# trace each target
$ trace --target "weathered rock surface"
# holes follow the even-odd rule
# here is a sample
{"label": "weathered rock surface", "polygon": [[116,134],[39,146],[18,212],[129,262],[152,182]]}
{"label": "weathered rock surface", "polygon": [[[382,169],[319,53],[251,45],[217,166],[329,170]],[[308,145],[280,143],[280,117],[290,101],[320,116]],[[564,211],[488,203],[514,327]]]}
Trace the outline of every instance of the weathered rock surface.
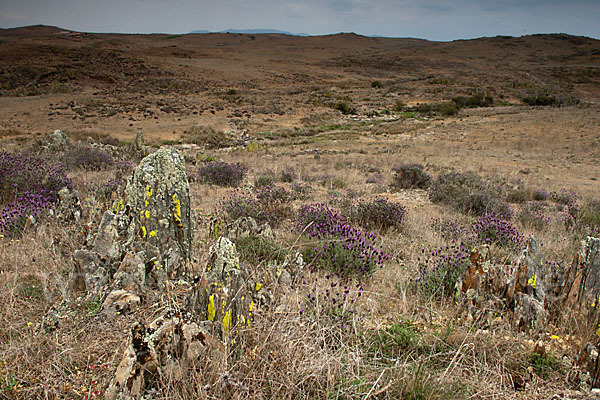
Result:
{"label": "weathered rock surface", "polygon": [[113,318],[119,315],[124,315],[136,310],[140,304],[140,297],[133,293],[123,290],[116,290],[108,294],[103,303],[102,308],[103,313],[109,317]]}
{"label": "weathered rock surface", "polygon": [[129,345],[117,369],[115,377],[106,393],[106,400],[121,400],[140,399],[158,390],[160,383],[166,380],[173,382],[181,382],[189,370],[201,368],[209,362],[212,368],[218,368],[220,362],[225,359],[225,348],[222,343],[209,334],[200,324],[175,312],[169,312],[156,319],[147,327],[139,323],[132,328],[129,339]]}
{"label": "weathered rock surface", "polygon": [[136,241],[148,243],[158,249],[161,266],[170,278],[178,277],[183,275],[186,262],[190,259],[192,230],[190,210],[189,184],[186,176],[184,159],[177,150],[170,148],[161,148],[156,152],[144,158],[137,167],[126,188],[126,202],[130,206],[135,222]]}
{"label": "weathered rock surface", "polygon": [[91,250],[76,250],[74,257],[77,264],[72,273],[72,288],[77,292],[83,291],[89,295],[107,294],[110,290],[125,289],[139,293],[147,287],[156,287],[171,279],[184,277],[186,265],[191,255],[191,232],[189,186],[182,157],[175,149],[162,148],[142,160],[129,181],[125,193],[125,199],[115,201],[111,210],[105,212],[99,225]]}

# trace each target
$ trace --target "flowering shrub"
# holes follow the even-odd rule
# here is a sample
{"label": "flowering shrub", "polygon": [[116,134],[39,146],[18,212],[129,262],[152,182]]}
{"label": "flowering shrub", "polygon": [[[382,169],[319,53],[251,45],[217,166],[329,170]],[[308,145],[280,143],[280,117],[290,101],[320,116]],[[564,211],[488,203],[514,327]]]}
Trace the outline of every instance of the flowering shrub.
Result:
{"label": "flowering shrub", "polygon": [[548,199],[549,198],[549,194],[548,193],[545,189],[541,188],[537,188],[533,190],[532,195],[533,200],[540,201],[544,201]]}
{"label": "flowering shrub", "polygon": [[297,175],[293,167],[289,166],[280,172],[280,178],[281,182],[286,182],[290,183],[295,181],[297,179]]}
{"label": "flowering shrub", "polygon": [[342,276],[347,276],[353,274],[366,276],[382,266],[389,257],[389,255],[375,247],[376,239],[373,233],[367,233],[346,223],[341,215],[323,204],[313,204],[302,207],[299,213],[297,224],[298,230],[305,232],[309,238],[318,240],[316,246],[305,249],[304,255],[309,259],[315,262],[322,268],[333,271]]}
{"label": "flowering shrub", "polygon": [[451,219],[436,218],[431,221],[430,225],[432,230],[438,234],[443,238],[448,241],[454,242],[458,242],[463,241],[469,237],[471,233],[466,227],[457,220]]}
{"label": "flowering shrub", "polygon": [[222,201],[219,206],[220,211],[230,220],[234,221],[242,217],[252,217],[258,222],[264,222],[265,218],[264,213],[259,202],[250,192],[237,190],[233,192],[230,196]]}
{"label": "flowering shrub", "polygon": [[466,247],[462,244],[437,248],[429,253],[423,247],[422,255],[419,259],[419,268],[417,277],[411,280],[416,284],[418,289],[427,295],[440,298],[452,296],[455,292],[455,288],[457,283],[464,275],[470,263],[469,258],[469,253]]}
{"label": "flowering shrub", "polygon": [[349,221],[365,227],[374,227],[383,230],[391,228],[400,228],[406,216],[406,208],[398,203],[392,203],[382,197],[371,202],[361,201],[346,208],[345,216]]}
{"label": "flowering shrub", "polygon": [[509,205],[502,200],[500,196],[500,189],[487,184],[476,174],[470,172],[466,173],[451,172],[440,176],[433,182],[429,189],[429,197],[432,202],[445,204],[465,213],[480,216],[486,213],[493,213],[502,217],[507,220],[512,218],[512,211]]}
{"label": "flowering shrub", "polygon": [[269,187],[260,188],[255,195],[247,191],[235,191],[226,199],[222,201],[219,208],[229,220],[234,221],[242,217],[251,217],[259,223],[267,222],[273,227],[278,225],[285,218],[291,214],[291,209],[289,205],[292,199],[292,195],[288,191],[281,187]]}
{"label": "flowering shrub", "polygon": [[316,203],[302,206],[298,212],[298,215],[296,225],[297,230],[301,231],[308,227],[309,236],[314,237],[319,235],[324,236],[328,234],[332,226],[342,224],[346,222],[344,218],[340,214],[323,203]]}
{"label": "flowering shrub", "polygon": [[272,170],[268,170],[263,172],[255,178],[254,183],[254,187],[258,188],[266,186],[271,186],[274,184],[275,180],[275,174]]}
{"label": "flowering shrub", "polygon": [[329,274],[322,278],[323,282],[319,282],[319,277],[309,282],[303,276],[299,285],[306,287],[305,303],[300,307],[300,314],[304,316],[317,317],[322,321],[325,319],[333,326],[344,328],[351,326],[352,317],[356,315],[360,306],[359,301],[364,290],[364,285],[351,278],[347,277],[342,278],[336,275]]}
{"label": "flowering shrub", "polygon": [[212,161],[198,168],[198,174],[203,182],[220,186],[225,186],[236,187],[240,185],[246,175],[248,168],[238,163],[228,163],[220,161]]}
{"label": "flowering shrub", "polygon": [[393,179],[392,187],[398,189],[403,189],[416,188],[425,189],[430,186],[432,180],[430,175],[425,172],[423,166],[419,164],[405,164],[392,169],[395,173]]}
{"label": "flowering shrub", "polygon": [[58,200],[58,193],[61,188],[66,187],[71,188],[71,181],[65,174],[62,166],[49,164],[44,159],[23,154],[17,155],[6,152],[0,152],[0,205],[5,205],[0,211],[0,232],[15,234],[22,229],[28,216],[39,217]]}
{"label": "flowering shrub", "polygon": [[90,191],[100,200],[106,201],[110,200],[113,192],[118,192],[120,187],[124,186],[126,182],[124,179],[120,179],[111,179],[106,182],[102,183],[94,184],[91,186]]}
{"label": "flowering shrub", "polygon": [[567,206],[572,206],[576,204],[577,198],[577,192],[570,192],[562,188],[559,192],[554,191],[550,193],[550,198],[555,202],[562,205]]}
{"label": "flowering shrub", "polygon": [[65,153],[64,158],[66,166],[72,169],[79,168],[89,170],[98,170],[105,169],[113,163],[113,157],[109,154],[87,145],[80,145],[70,150]]}
{"label": "flowering shrub", "polygon": [[483,243],[493,243],[503,247],[519,248],[523,245],[524,239],[523,235],[509,222],[492,214],[485,214],[477,220],[473,227],[473,230],[478,240]]}
{"label": "flowering shrub", "polygon": [[519,221],[525,226],[529,226],[539,231],[544,230],[552,220],[546,215],[547,204],[541,201],[533,201],[525,204],[522,208],[518,216]]}

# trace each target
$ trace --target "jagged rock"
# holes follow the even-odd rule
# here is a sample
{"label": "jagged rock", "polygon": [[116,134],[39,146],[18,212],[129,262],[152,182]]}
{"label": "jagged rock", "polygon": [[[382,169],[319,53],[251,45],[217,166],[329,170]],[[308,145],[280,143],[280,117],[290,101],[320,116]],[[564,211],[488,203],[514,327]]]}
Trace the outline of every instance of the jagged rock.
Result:
{"label": "jagged rock", "polygon": [[96,237],[94,242],[93,249],[99,256],[104,257],[110,260],[119,260],[122,253],[122,245],[119,232],[121,227],[121,219],[119,215],[109,210],[105,212],[100,223]]}
{"label": "jagged rock", "polygon": [[135,221],[135,229],[131,232],[135,237],[135,241],[148,243],[157,248],[160,255],[159,265],[164,268],[168,277],[173,278],[182,276],[185,271],[185,265],[191,256],[191,248],[192,226],[190,216],[190,206],[189,185],[186,174],[184,159],[177,150],[170,148],[161,148],[156,152],[144,158],[137,167],[125,190],[127,203],[130,207]]}
{"label": "jagged rock", "polygon": [[138,253],[128,252],[120,264],[113,278],[113,286],[117,288],[125,288],[129,290],[133,290],[138,293],[143,290],[146,284],[146,268],[144,260],[144,253],[142,252]]}
{"label": "jagged rock", "polygon": [[102,308],[103,312],[108,316],[112,318],[116,317],[118,315],[123,315],[135,310],[140,304],[140,297],[137,295],[125,290],[115,290],[108,294],[103,303]]}
{"label": "jagged rock", "polygon": [[241,217],[232,223],[231,227],[227,230],[230,236],[235,239],[245,237],[253,236],[257,236],[262,237],[266,239],[272,240],[274,237],[272,230],[269,224],[267,223],[260,225],[251,217]]}
{"label": "jagged rock", "polygon": [[181,382],[190,370],[199,368],[205,365],[207,361],[212,361],[211,366],[217,372],[222,368],[226,353],[224,345],[210,334],[196,322],[185,319],[180,315],[175,313],[167,313],[154,321],[147,327],[142,323],[138,323],[132,328],[129,339],[129,345],[117,369],[114,379],[106,393],[106,400],[119,400],[139,399],[157,389],[167,380],[171,382]]}
{"label": "jagged rock", "polygon": [[240,265],[239,256],[235,247],[235,244],[225,237],[220,237],[214,245],[209,248],[209,261],[206,270],[210,275],[218,275],[219,277],[223,278],[232,274],[238,274]]}
{"label": "jagged rock", "polygon": [[543,329],[546,323],[547,315],[543,302],[530,295],[523,293],[517,293],[515,297],[514,315],[515,321],[515,326],[522,330],[539,332]]}
{"label": "jagged rock", "polygon": [[65,134],[60,131],[61,130],[56,130],[51,134],[49,136],[49,141],[51,145],[60,146],[66,146],[68,143],[68,139]]}
{"label": "jagged rock", "polygon": [[107,290],[110,277],[110,264],[96,252],[88,250],[76,250],[74,253],[75,266],[71,272],[70,280],[71,284],[71,291],[74,293],[86,293],[92,295],[97,295],[101,294]]}
{"label": "jagged rock", "polygon": [[69,221],[73,220],[78,221],[82,218],[82,208],[80,200],[77,192],[66,187],[63,187],[58,193],[59,199],[54,211],[57,218],[64,221]]}

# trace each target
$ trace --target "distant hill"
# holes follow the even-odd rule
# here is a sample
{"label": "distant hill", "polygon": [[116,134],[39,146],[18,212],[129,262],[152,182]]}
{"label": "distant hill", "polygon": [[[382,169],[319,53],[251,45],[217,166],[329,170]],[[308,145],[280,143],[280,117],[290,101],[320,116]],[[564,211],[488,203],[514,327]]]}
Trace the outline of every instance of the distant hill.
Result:
{"label": "distant hill", "polygon": [[306,33],[295,33],[273,29],[242,29],[240,30],[238,29],[229,28],[223,31],[215,32],[204,30],[195,30],[189,33],[203,34],[210,33],[225,33],[246,34],[280,34],[294,36],[311,36]]}

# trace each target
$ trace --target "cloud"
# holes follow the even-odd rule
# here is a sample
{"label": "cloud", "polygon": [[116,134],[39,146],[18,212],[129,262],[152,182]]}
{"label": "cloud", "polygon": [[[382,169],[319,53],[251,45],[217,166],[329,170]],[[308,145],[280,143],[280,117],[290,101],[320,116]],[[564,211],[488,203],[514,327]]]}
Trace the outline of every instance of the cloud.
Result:
{"label": "cloud", "polygon": [[69,29],[89,31],[182,33],[197,29],[220,30],[227,28],[270,28],[315,34],[335,33],[341,31],[392,36],[408,36],[439,40],[444,40],[504,34],[509,35],[542,32],[561,32],[600,37],[600,1],[595,0],[447,0],[252,0],[20,0],[0,0],[0,27],[11,27],[32,24],[55,25]]}

